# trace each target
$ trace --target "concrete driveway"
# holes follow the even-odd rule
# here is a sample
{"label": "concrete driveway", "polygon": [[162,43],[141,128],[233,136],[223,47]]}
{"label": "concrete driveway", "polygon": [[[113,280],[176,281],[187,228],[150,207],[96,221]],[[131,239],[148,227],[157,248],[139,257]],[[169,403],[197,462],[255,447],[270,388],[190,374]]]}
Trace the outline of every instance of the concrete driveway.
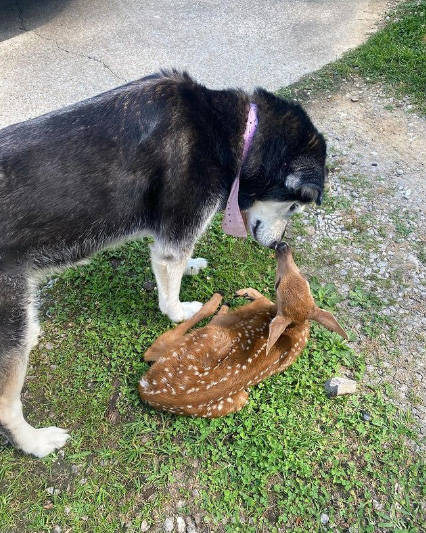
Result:
{"label": "concrete driveway", "polygon": [[0,127],[32,117],[101,92],[164,67],[186,69],[199,81],[213,88],[236,86],[249,90],[258,85],[273,90],[295,81],[302,75],[338,58],[344,51],[361,43],[375,27],[375,23],[385,10],[387,0],[260,0],[49,0],[0,0]]}

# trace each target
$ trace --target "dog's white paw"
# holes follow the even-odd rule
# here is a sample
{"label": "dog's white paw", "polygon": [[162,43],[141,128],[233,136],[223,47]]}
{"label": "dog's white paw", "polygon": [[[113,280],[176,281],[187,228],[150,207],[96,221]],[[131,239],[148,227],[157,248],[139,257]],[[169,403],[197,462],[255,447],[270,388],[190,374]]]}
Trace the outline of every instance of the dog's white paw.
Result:
{"label": "dog's white paw", "polygon": [[208,263],[206,259],[202,258],[192,258],[187,261],[186,267],[184,273],[184,275],[197,275],[200,271],[208,266]]}
{"label": "dog's white paw", "polygon": [[24,445],[21,445],[22,450],[26,453],[34,455],[40,458],[44,457],[51,453],[55,450],[63,447],[70,436],[67,431],[67,430],[53,426],[49,427],[37,429],[32,428],[31,437]]}
{"label": "dog's white paw", "polygon": [[180,305],[174,309],[167,312],[168,317],[174,322],[181,322],[190,318],[196,313],[200,310],[203,304],[197,301],[192,302],[180,302]]}

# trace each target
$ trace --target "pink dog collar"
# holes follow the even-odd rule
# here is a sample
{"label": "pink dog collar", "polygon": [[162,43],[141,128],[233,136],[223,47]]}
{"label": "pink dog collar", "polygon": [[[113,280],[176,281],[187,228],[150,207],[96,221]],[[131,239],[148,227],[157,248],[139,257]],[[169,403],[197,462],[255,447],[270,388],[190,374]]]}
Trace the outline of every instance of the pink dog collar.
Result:
{"label": "pink dog collar", "polygon": [[233,236],[247,238],[247,232],[238,203],[239,184],[241,171],[242,166],[245,160],[258,125],[257,110],[256,104],[251,103],[248,115],[244,137],[244,146],[242,160],[236,177],[233,183],[230,194],[228,199],[222,224],[222,228],[225,233]]}

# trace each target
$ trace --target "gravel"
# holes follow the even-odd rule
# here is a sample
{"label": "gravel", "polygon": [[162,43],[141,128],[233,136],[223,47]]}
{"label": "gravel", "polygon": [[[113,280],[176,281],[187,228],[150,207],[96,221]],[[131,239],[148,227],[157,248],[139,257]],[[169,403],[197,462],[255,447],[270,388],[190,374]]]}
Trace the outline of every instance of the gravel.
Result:
{"label": "gravel", "polygon": [[[380,87],[367,85],[359,80],[347,81],[342,90],[327,97],[312,101],[306,106],[317,127],[325,133],[328,140],[331,170],[328,191],[335,208],[327,206],[306,212],[303,222],[310,230],[306,236],[295,237],[295,246],[311,245],[312,255],[309,259],[309,274],[318,276],[322,282],[333,281],[344,298],[339,313],[358,338],[351,344],[356,351],[367,353],[367,365],[363,385],[391,384],[393,391],[389,399],[414,418],[420,433],[420,447],[425,447],[426,425],[426,266],[426,179],[426,120],[412,113],[408,97],[401,100],[385,97]],[[354,103],[350,97],[356,89],[363,98]],[[353,294],[358,286],[365,296],[357,299]],[[367,332],[373,324],[376,329],[374,336]],[[374,308],[370,306],[372,298],[375,302]]]}

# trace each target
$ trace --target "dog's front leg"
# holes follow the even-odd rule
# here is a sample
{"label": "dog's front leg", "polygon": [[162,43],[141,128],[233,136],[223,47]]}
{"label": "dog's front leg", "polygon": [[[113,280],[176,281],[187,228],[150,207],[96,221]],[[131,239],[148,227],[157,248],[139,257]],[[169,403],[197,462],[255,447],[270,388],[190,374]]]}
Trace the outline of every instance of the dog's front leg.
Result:
{"label": "dog's front leg", "polygon": [[186,269],[187,263],[191,256],[192,249],[182,252],[167,250],[156,241],[151,247],[151,261],[157,284],[160,310],[170,318],[174,322],[180,322],[192,317],[202,306],[202,302],[180,302],[179,296],[182,277]]}

